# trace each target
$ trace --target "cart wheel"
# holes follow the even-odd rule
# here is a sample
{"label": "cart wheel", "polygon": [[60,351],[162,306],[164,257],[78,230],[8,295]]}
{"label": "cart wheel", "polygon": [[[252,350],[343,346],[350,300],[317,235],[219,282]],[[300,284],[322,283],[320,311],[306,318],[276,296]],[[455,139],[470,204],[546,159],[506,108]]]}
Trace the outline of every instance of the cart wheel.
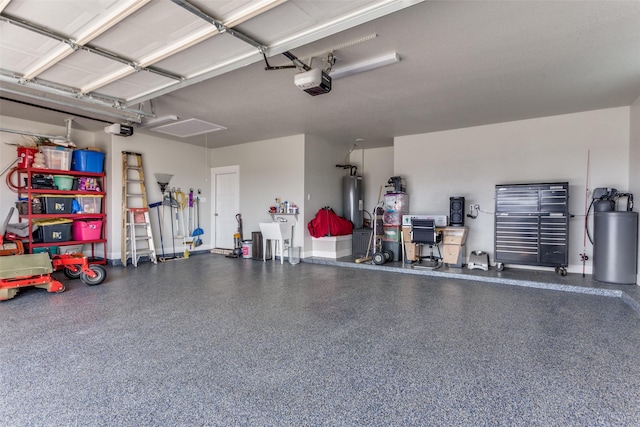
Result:
{"label": "cart wheel", "polygon": [[566,268],[562,267],[559,267],[558,270],[558,274],[562,275],[560,276],[565,276],[567,275],[567,271]]}
{"label": "cart wheel", "polygon": [[90,286],[99,285],[105,280],[106,276],[106,270],[102,266],[98,265],[90,265],[89,268],[95,273],[96,277],[89,277],[86,273],[81,273],[80,277],[82,282]]}
{"label": "cart wheel", "polygon": [[504,270],[504,264],[500,262],[498,263],[496,263],[495,267],[496,271],[498,271],[500,272]]}
{"label": "cart wheel", "polygon": [[381,265],[385,263],[385,256],[384,254],[380,252],[375,252],[372,257],[373,263],[377,265]]}
{"label": "cart wheel", "polygon": [[383,252],[382,252],[385,258],[385,261],[388,261],[393,258],[393,252],[388,250],[383,250]]}
{"label": "cart wheel", "polygon": [[64,274],[67,278],[72,279],[78,279],[81,275],[82,272],[80,268],[79,267],[75,267],[77,268],[77,271],[73,271],[68,268],[64,268]]}

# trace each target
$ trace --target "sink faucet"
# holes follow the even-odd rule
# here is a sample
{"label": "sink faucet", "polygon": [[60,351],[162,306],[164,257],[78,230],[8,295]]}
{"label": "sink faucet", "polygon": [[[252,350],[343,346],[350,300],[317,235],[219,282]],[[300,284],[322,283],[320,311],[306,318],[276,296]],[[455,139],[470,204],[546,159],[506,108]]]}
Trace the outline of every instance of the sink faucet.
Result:
{"label": "sink faucet", "polygon": [[286,219],[282,217],[276,217],[276,220],[279,222],[287,222],[287,219]]}

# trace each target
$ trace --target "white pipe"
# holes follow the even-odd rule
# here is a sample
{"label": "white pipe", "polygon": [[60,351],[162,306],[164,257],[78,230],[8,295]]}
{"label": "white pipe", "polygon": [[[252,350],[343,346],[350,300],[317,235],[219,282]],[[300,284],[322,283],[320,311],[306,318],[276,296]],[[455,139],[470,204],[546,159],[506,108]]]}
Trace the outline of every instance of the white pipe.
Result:
{"label": "white pipe", "polygon": [[4,175],[15,163],[19,161],[19,158],[17,157],[9,164],[0,172],[0,176]]}
{"label": "white pipe", "polygon": [[73,120],[72,118],[67,118],[69,119],[65,119],[67,132],[66,135],[66,141],[69,142],[71,141],[71,124]]}

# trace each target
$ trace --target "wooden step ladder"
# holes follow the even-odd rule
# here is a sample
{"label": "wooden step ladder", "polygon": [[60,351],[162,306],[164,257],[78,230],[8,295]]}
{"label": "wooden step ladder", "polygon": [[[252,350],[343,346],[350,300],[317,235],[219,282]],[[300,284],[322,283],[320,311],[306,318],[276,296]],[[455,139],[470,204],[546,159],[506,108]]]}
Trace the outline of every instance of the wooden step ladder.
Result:
{"label": "wooden step ladder", "polygon": [[148,257],[151,262],[157,265],[157,260],[151,227],[142,162],[142,154],[133,152],[122,151],[122,225],[121,248],[121,264],[126,267],[128,258],[136,268],[141,257]]}

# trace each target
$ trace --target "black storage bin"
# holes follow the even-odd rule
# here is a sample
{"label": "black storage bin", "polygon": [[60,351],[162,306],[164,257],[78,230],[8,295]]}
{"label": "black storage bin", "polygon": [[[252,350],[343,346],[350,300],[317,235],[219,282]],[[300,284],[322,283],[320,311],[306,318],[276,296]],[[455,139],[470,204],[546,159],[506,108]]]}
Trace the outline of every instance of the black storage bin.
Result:
{"label": "black storage bin", "polygon": [[42,202],[43,209],[43,213],[48,214],[68,214],[72,213],[73,203],[74,197],[70,196],[46,195],[41,195],[40,198]]}
{"label": "black storage bin", "polygon": [[70,241],[71,239],[71,231],[72,221],[63,219],[51,219],[53,220],[48,220],[33,222],[38,224],[38,228],[34,233],[34,241],[41,243],[54,243]]}
{"label": "black storage bin", "polygon": [[[53,189],[53,190],[57,189],[54,181],[53,176],[49,175],[45,176],[45,175],[34,174],[31,178],[31,188],[34,189]],[[25,187],[28,186],[28,180],[26,176],[24,179]]]}

